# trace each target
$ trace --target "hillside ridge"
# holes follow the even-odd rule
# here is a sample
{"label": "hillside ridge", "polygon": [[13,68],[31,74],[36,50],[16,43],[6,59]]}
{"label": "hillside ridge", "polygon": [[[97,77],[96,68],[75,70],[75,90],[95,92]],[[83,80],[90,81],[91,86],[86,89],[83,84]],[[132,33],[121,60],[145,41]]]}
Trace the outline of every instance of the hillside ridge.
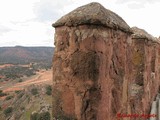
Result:
{"label": "hillside ridge", "polygon": [[52,60],[53,53],[54,49],[53,47],[28,47],[20,46],[16,46],[14,47],[0,47],[0,64],[8,64],[6,63],[15,64],[24,64],[32,62],[51,62]]}

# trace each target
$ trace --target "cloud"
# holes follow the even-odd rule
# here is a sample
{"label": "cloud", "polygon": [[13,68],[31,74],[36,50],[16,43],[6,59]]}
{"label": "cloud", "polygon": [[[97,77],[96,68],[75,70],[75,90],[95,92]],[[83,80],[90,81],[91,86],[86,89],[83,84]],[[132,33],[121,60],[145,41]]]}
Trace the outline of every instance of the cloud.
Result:
{"label": "cloud", "polygon": [[0,45],[3,46],[15,46],[20,44],[16,41],[8,41],[4,42],[0,41]]}
{"label": "cloud", "polygon": [[[13,0],[15,1],[7,0],[0,0],[1,1],[0,8],[1,19],[0,20],[0,46],[16,45],[29,46],[41,46],[39,45],[46,46],[53,46],[54,34],[54,28],[50,25],[64,15],[82,5],[88,4],[89,2],[93,2],[93,0]],[[106,1],[102,0],[98,0],[96,1],[100,3],[105,7],[113,11],[120,15],[130,26],[137,26],[146,30],[155,35],[159,35],[159,30],[158,30],[160,27],[159,22],[160,20],[158,16],[157,11],[160,11],[160,7],[159,9],[160,4],[159,0],[108,0]]]}
{"label": "cloud", "polygon": [[[16,45],[29,46],[53,46],[53,40],[51,42],[51,39],[53,39],[53,30],[52,26],[48,24],[49,25],[44,24],[44,23],[32,21],[27,21],[29,22],[21,23],[17,23],[17,24],[12,26],[13,30],[11,30],[7,32],[4,33],[4,35],[0,35],[0,46],[15,46],[16,43]],[[17,42],[14,42],[15,41]]]}
{"label": "cloud", "polygon": [[[21,0],[9,1],[11,0],[6,0],[1,3],[0,6],[1,19],[0,20],[0,46],[13,46],[17,45],[28,46],[53,46],[53,40],[51,41],[53,37],[53,28],[52,28],[50,20],[54,19],[55,16],[58,16],[57,11],[60,11],[56,9],[56,11],[54,10],[53,3],[55,1],[52,1],[52,4],[50,4],[51,0],[29,0],[25,1]],[[37,9],[37,14],[35,10],[35,9]],[[43,22],[46,21],[48,22]]]}
{"label": "cloud", "polygon": [[8,27],[1,25],[0,26],[0,35],[2,35],[8,32],[12,31],[13,30]]}
{"label": "cloud", "polygon": [[69,0],[53,0],[55,1],[51,0],[40,0],[40,2],[35,3],[34,8],[35,9],[33,9],[36,16],[36,19],[39,21],[44,22],[55,21],[63,15],[64,11],[63,12],[64,8],[65,7],[71,3],[73,1]]}
{"label": "cloud", "polygon": [[140,9],[144,8],[146,4],[153,4],[157,2],[160,2],[159,0],[117,0],[116,3],[119,4],[127,4],[128,6],[128,8],[133,9]]}
{"label": "cloud", "polygon": [[143,4],[150,3],[160,2],[159,0],[117,0],[116,3],[123,4],[124,3],[135,2]]}
{"label": "cloud", "polygon": [[1,2],[0,7],[0,11],[1,17],[0,22],[8,22],[13,21],[17,22],[24,21],[28,19],[34,18],[35,17],[32,8],[33,10],[33,4],[37,1],[39,0],[0,0],[1,1],[0,4]]}
{"label": "cloud", "polygon": [[138,3],[134,2],[136,3],[128,3],[128,7],[132,9],[140,9],[145,7],[144,4]]}

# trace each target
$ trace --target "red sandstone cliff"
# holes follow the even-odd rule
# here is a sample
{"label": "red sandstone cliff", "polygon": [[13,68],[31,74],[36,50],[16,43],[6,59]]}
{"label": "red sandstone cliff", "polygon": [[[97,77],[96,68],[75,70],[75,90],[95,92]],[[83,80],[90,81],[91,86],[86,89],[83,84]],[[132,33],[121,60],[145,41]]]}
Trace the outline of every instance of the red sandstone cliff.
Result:
{"label": "red sandstone cliff", "polygon": [[[60,120],[117,120],[117,114],[120,113],[130,114],[135,113],[148,113],[152,102],[158,90],[159,84],[159,69],[158,67],[159,43],[154,40],[151,36],[142,30],[137,28],[130,29],[130,28],[123,19],[116,14],[106,9],[98,3],[91,3],[84,6],[80,7],[66,15],[53,24],[55,28],[55,50],[53,62],[53,116]],[[140,35],[136,33],[138,30],[143,31]]]}

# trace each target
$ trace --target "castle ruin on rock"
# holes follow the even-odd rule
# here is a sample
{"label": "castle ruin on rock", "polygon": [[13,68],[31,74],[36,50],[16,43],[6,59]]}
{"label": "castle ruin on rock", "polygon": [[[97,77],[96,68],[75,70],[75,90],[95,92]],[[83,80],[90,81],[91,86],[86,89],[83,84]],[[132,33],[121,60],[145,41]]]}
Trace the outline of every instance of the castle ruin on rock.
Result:
{"label": "castle ruin on rock", "polygon": [[[59,120],[117,120],[117,114],[121,113],[124,114],[142,113],[147,114],[149,113],[151,104],[158,92],[159,84],[159,53],[160,55],[159,44],[156,39],[143,30],[136,27],[130,28],[127,24],[121,17],[109,10],[103,7],[101,4],[94,2],[80,7],[69,13],[61,18],[52,25],[55,27],[55,51],[53,59],[53,117]],[[120,119],[130,120],[130,118],[122,118]]]}

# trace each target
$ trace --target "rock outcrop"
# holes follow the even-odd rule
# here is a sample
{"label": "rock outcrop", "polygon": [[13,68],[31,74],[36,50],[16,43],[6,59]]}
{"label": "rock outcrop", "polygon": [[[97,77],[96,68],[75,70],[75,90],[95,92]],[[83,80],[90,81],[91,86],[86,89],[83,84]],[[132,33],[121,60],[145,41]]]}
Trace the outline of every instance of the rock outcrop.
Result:
{"label": "rock outcrop", "polygon": [[[124,114],[143,113],[147,114],[149,112],[151,103],[156,95],[159,85],[159,70],[158,66],[159,44],[153,37],[141,29],[135,28],[130,29],[130,28],[124,20],[116,14],[111,11],[106,9],[98,3],[91,3],[78,8],[63,17],[53,24],[55,28],[55,51],[53,61],[53,115],[55,119],[62,120],[117,120],[117,114],[121,113]],[[120,118],[126,120],[131,118]]]}
{"label": "rock outcrop", "polygon": [[133,31],[132,38],[132,80],[130,84],[131,85],[130,92],[131,97],[130,101],[131,109],[132,112],[130,113],[142,113],[149,114],[151,104],[157,94],[159,90],[160,81],[159,74],[160,73],[159,69],[159,65],[160,61],[159,56],[160,45],[157,39],[152,36],[145,31],[136,27],[133,27],[132,30]]}

